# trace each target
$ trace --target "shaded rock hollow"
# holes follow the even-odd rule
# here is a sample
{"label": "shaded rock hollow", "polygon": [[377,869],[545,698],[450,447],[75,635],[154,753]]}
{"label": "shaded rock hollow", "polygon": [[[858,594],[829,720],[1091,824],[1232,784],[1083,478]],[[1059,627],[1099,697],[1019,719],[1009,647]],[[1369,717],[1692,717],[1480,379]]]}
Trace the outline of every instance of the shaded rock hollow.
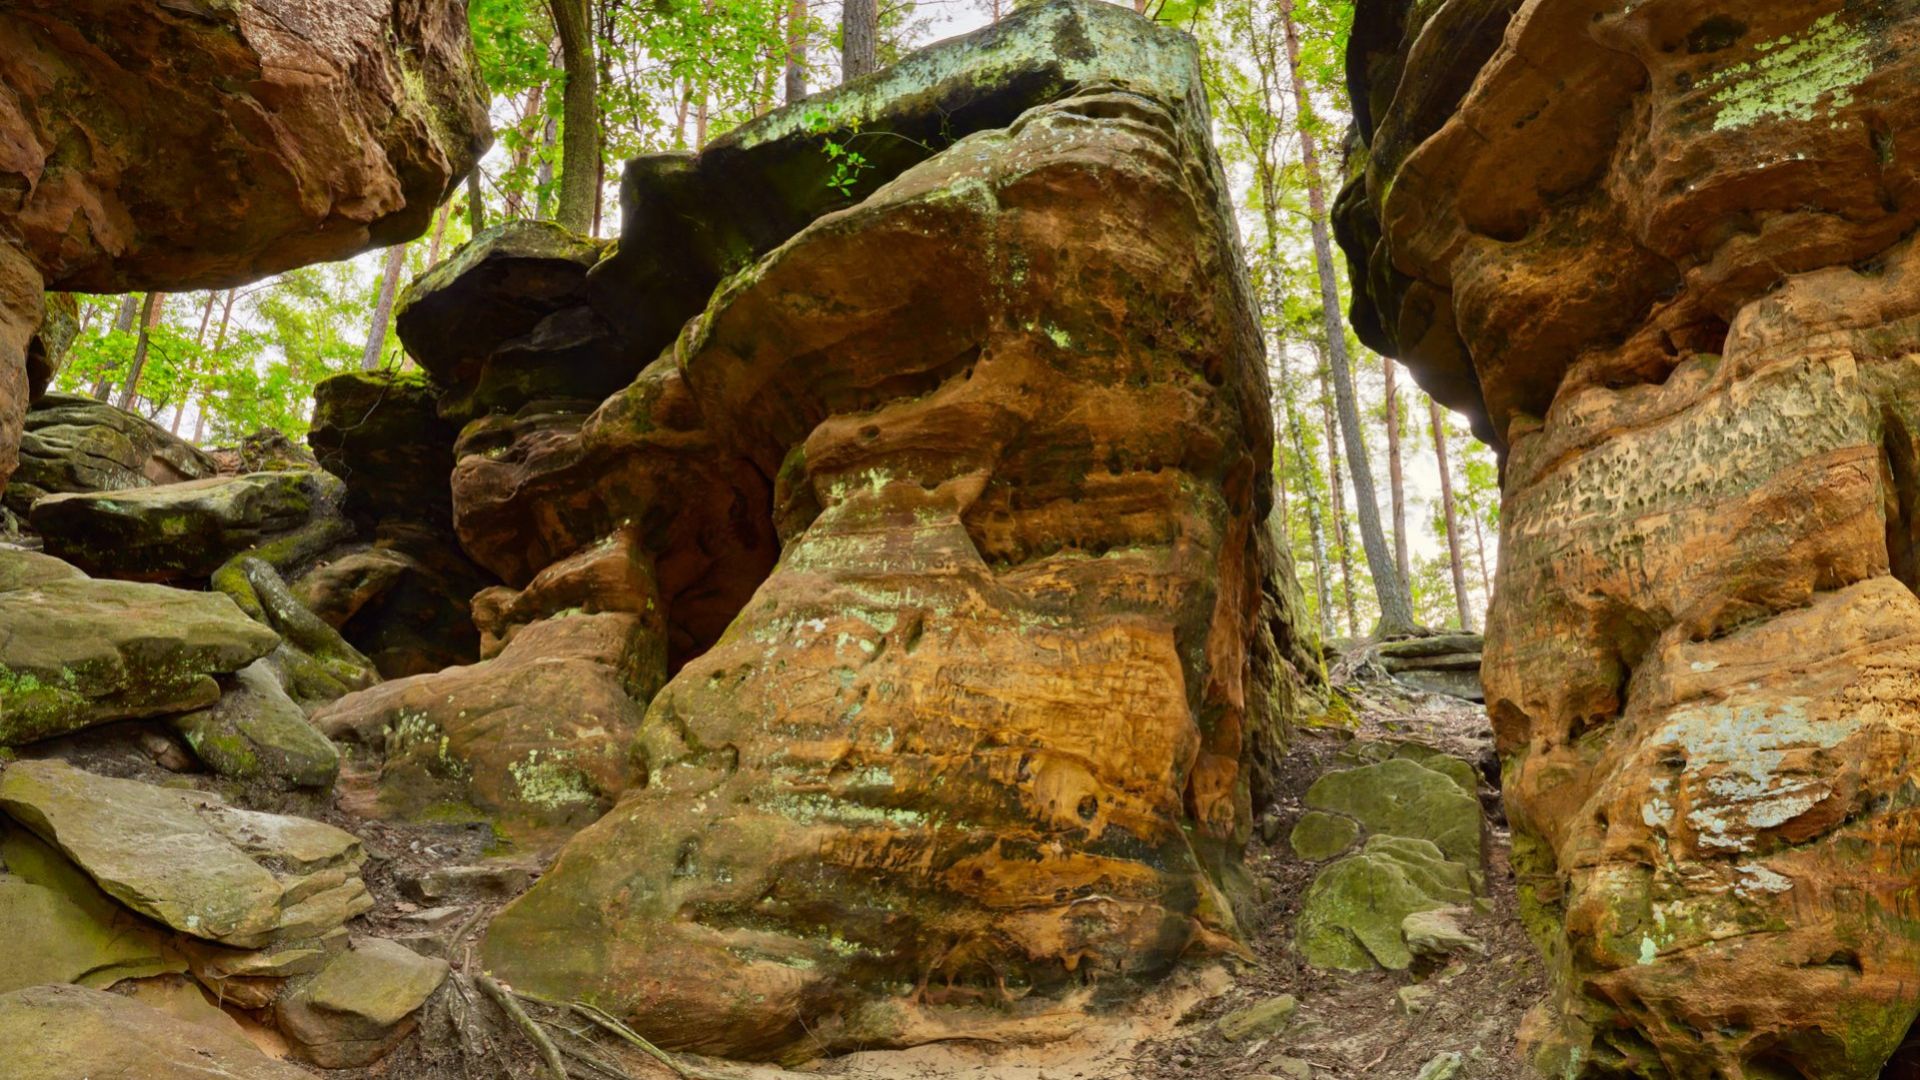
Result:
{"label": "shaded rock hollow", "polygon": [[1353,324],[1505,452],[1500,573],[1487,629],[1483,684],[1505,763],[1505,793],[1529,922],[1554,974],[1555,992],[1522,1033],[1537,1066],[1554,1076],[1876,1077],[1915,1019],[1920,917],[1913,900],[1911,761],[1920,739],[1912,433],[1920,419],[1920,145],[1920,10],[1905,2],[1753,4],[1470,1],[1418,6],[1386,0],[1360,4],[1348,66],[1362,151],[1339,212],[1357,283]]}

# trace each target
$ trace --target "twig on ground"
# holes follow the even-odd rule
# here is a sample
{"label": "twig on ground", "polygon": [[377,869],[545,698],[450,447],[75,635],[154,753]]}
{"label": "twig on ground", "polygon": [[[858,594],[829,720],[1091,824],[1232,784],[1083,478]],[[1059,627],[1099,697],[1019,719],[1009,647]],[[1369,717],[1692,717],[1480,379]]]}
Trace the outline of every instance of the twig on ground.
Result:
{"label": "twig on ground", "polygon": [[503,1009],[540,1052],[546,1064],[552,1080],[569,1080],[568,1072],[560,1052],[551,1039],[525,1011],[511,992],[489,975],[482,973],[473,976],[474,980],[484,993]]}

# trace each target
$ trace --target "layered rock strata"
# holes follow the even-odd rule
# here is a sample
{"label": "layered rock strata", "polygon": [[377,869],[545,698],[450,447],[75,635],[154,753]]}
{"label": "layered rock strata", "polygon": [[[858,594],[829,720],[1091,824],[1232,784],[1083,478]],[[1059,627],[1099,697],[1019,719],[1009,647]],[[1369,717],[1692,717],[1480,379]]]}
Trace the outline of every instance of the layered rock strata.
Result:
{"label": "layered rock strata", "polygon": [[1353,322],[1505,452],[1501,562],[1482,675],[1505,766],[1505,792],[1530,923],[1554,971],[1554,993],[1525,1033],[1536,1062],[1553,1076],[1876,1077],[1920,1010],[1920,910],[1914,903],[1912,760],[1920,745],[1920,604],[1915,552],[1920,370],[1920,151],[1920,11],[1904,2],[1778,4],[1458,2],[1421,7],[1385,0],[1361,4],[1348,64],[1364,155],[1342,200],[1343,236],[1361,288]]}
{"label": "layered rock strata", "polygon": [[432,211],[486,146],[487,122],[462,5],[440,2],[315,4],[294,0],[199,3],[21,0],[0,21],[0,485],[13,470],[30,389],[42,387],[51,367],[43,344],[28,373],[46,289],[103,292],[218,287],[412,238],[424,231]]}
{"label": "layered rock strata", "polygon": [[[515,987],[548,997],[592,999],[661,1043],[734,1056],[802,1058],[833,1049],[1021,1029],[1113,997],[1187,959],[1240,951],[1242,872],[1260,742],[1269,758],[1308,662],[1288,620],[1290,572],[1269,533],[1271,432],[1258,330],[1190,41],[1110,4],[1053,2],[730,133],[700,156],[647,159],[628,168],[622,241],[608,253],[532,229],[495,234],[408,300],[400,330],[443,388],[442,414],[463,422],[453,476],[454,522],[468,553],[507,584],[475,601],[487,659],[458,678],[479,681],[565,623],[620,616],[665,680],[638,723],[629,789],[488,932],[484,962]],[[463,337],[422,336],[442,295],[506,293]],[[588,337],[606,363],[519,379],[522,353]],[[852,140],[874,163],[846,195],[831,186],[827,139]],[[342,700],[334,713],[398,714],[400,690],[387,686]],[[515,311],[502,284],[516,268],[543,291]],[[613,372],[623,388],[569,381]]]}

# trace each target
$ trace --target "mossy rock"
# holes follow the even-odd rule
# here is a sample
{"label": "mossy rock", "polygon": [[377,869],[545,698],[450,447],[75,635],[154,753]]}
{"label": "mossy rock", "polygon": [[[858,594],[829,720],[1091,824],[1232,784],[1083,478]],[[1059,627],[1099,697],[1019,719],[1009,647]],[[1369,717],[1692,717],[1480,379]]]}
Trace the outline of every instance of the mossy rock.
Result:
{"label": "mossy rock", "polygon": [[1350,817],[1318,811],[1307,811],[1297,822],[1289,837],[1289,843],[1296,856],[1311,861],[1324,861],[1344,852],[1360,838],[1360,824]]}
{"label": "mossy rock", "polygon": [[1394,758],[1375,764],[1325,774],[1309,788],[1305,800],[1307,807],[1354,817],[1370,834],[1417,838],[1433,841],[1448,857],[1469,868],[1481,866],[1483,843],[1483,822],[1479,800],[1463,790],[1455,778],[1407,758]]}
{"label": "mossy rock", "polygon": [[186,970],[184,958],[170,943],[166,933],[115,903],[63,855],[21,828],[10,827],[0,818],[0,916],[0,939],[8,943],[4,959],[0,959],[0,993],[44,983],[71,983],[105,989],[118,981]]}
{"label": "mossy rock", "polygon": [[285,693],[267,660],[258,661],[239,671],[220,701],[210,708],[178,716],[169,721],[203,763],[219,775],[241,780],[264,781],[286,787],[330,787],[338,772],[340,760],[336,747],[307,721],[303,710]]}
{"label": "mossy rock", "polygon": [[1466,868],[1448,858],[1429,840],[1373,835],[1361,851],[1328,865],[1308,888],[1296,926],[1296,943],[1303,957],[1315,967],[1365,971],[1377,966],[1404,971],[1414,957],[1402,934],[1402,924],[1409,914],[1467,902],[1473,893]]}
{"label": "mossy rock", "polygon": [[1337,762],[1355,765],[1373,764],[1397,758],[1409,759],[1448,776],[1468,794],[1478,797],[1480,776],[1471,763],[1432,747],[1417,742],[1393,740],[1362,739],[1355,741],[1334,757]]}

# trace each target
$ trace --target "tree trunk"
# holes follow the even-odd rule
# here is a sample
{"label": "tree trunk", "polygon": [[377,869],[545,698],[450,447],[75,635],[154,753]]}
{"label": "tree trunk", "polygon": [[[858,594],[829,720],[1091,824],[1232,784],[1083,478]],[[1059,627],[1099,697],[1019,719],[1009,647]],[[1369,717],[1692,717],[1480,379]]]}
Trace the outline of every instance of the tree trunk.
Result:
{"label": "tree trunk", "polygon": [[148,292],[142,308],[138,338],[127,381],[122,388],[116,405],[124,411],[131,411],[137,392],[150,346],[151,329],[161,316],[164,303],[159,293]]}
{"label": "tree trunk", "polygon": [[371,372],[380,367],[399,278],[403,269],[407,243],[394,244],[389,248],[370,328],[361,363],[361,370]]}
{"label": "tree trunk", "polygon": [[601,137],[597,96],[598,70],[595,60],[591,0],[548,0],[562,46],[562,64],[566,81],[563,99],[562,166],[557,222],[565,228],[582,234],[591,232],[596,189],[599,181]]}
{"label": "tree trunk", "polygon": [[789,0],[787,11],[786,55],[783,102],[790,105],[807,97],[805,74],[808,9],[806,0]]}
{"label": "tree trunk", "polygon": [[[237,296],[237,288],[228,289],[224,303],[222,318],[212,351],[213,355],[217,356],[223,348],[229,325],[233,306]],[[205,427],[207,392],[203,386],[197,397],[196,412],[196,424],[192,442],[198,446],[204,437]]]}
{"label": "tree trunk", "polygon": [[1416,630],[1409,591],[1391,558],[1380,520],[1360,421],[1352,373],[1346,350],[1345,332],[1330,239],[1325,192],[1315,140],[1308,119],[1310,111],[1309,95],[1299,65],[1299,45],[1291,0],[1279,0],[1308,190],[1311,229],[1337,407],[1356,495],[1356,508],[1363,545],[1381,611],[1380,636],[1408,635]]}
{"label": "tree trunk", "polygon": [[1342,594],[1349,637],[1359,637],[1359,631],[1354,595],[1355,591],[1350,542],[1348,537],[1338,432],[1324,363],[1320,372],[1322,408],[1329,463],[1329,476],[1335,541],[1341,570]]}
{"label": "tree trunk", "polygon": [[[130,331],[133,327],[135,317],[141,308],[142,303],[137,294],[128,293],[122,296],[111,328],[113,332],[124,333]],[[95,400],[103,403],[108,400],[112,387],[111,373],[103,371],[99,376],[91,389],[90,396]]]}
{"label": "tree trunk", "polygon": [[536,219],[549,219],[553,196],[554,161],[552,152],[558,139],[558,122],[554,116],[548,115],[543,123],[541,139],[542,150],[540,167],[536,174]]}
{"label": "tree trunk", "polygon": [[[204,346],[213,308],[218,297],[218,292],[209,290],[196,336],[196,346]],[[179,404],[176,408],[169,429],[171,434],[177,436],[184,412],[192,397],[192,387],[190,383],[182,392]],[[197,370],[186,373],[190,376],[197,374]]]}
{"label": "tree trunk", "polygon": [[466,179],[468,202],[468,212],[471,235],[478,236],[485,224],[484,202],[480,164],[476,162]]}
{"label": "tree trunk", "polygon": [[426,269],[430,269],[438,263],[442,249],[445,234],[453,208],[453,204],[450,200],[442,209],[431,237],[427,259]]}
{"label": "tree trunk", "polygon": [[1475,531],[1476,553],[1479,575],[1482,581],[1483,595],[1490,601],[1493,592],[1486,558],[1486,550],[1480,516],[1476,513],[1469,513]]}
{"label": "tree trunk", "polygon": [[849,82],[877,70],[878,0],[842,0],[842,83]]}
{"label": "tree trunk", "polygon": [[[1307,509],[1310,537],[1314,560],[1318,609],[1323,636],[1331,637],[1334,629],[1330,571],[1324,527],[1319,502],[1311,484],[1304,485],[1304,501]],[[1307,452],[1302,422],[1283,355],[1281,376],[1282,400],[1296,459],[1304,473],[1309,470],[1317,472],[1317,465]]]}
{"label": "tree trunk", "polygon": [[1383,357],[1387,435],[1392,522],[1396,565],[1402,581],[1407,583],[1410,591],[1412,579],[1406,523],[1406,508],[1401,441],[1401,421],[1397,391],[1397,365],[1392,359]]}
{"label": "tree trunk", "polygon": [[1440,406],[1429,398],[1430,417],[1439,469],[1444,519],[1450,559],[1452,580],[1462,630],[1471,632],[1474,628],[1466,586],[1464,567],[1460,549],[1459,526],[1449,467],[1444,418]]}

